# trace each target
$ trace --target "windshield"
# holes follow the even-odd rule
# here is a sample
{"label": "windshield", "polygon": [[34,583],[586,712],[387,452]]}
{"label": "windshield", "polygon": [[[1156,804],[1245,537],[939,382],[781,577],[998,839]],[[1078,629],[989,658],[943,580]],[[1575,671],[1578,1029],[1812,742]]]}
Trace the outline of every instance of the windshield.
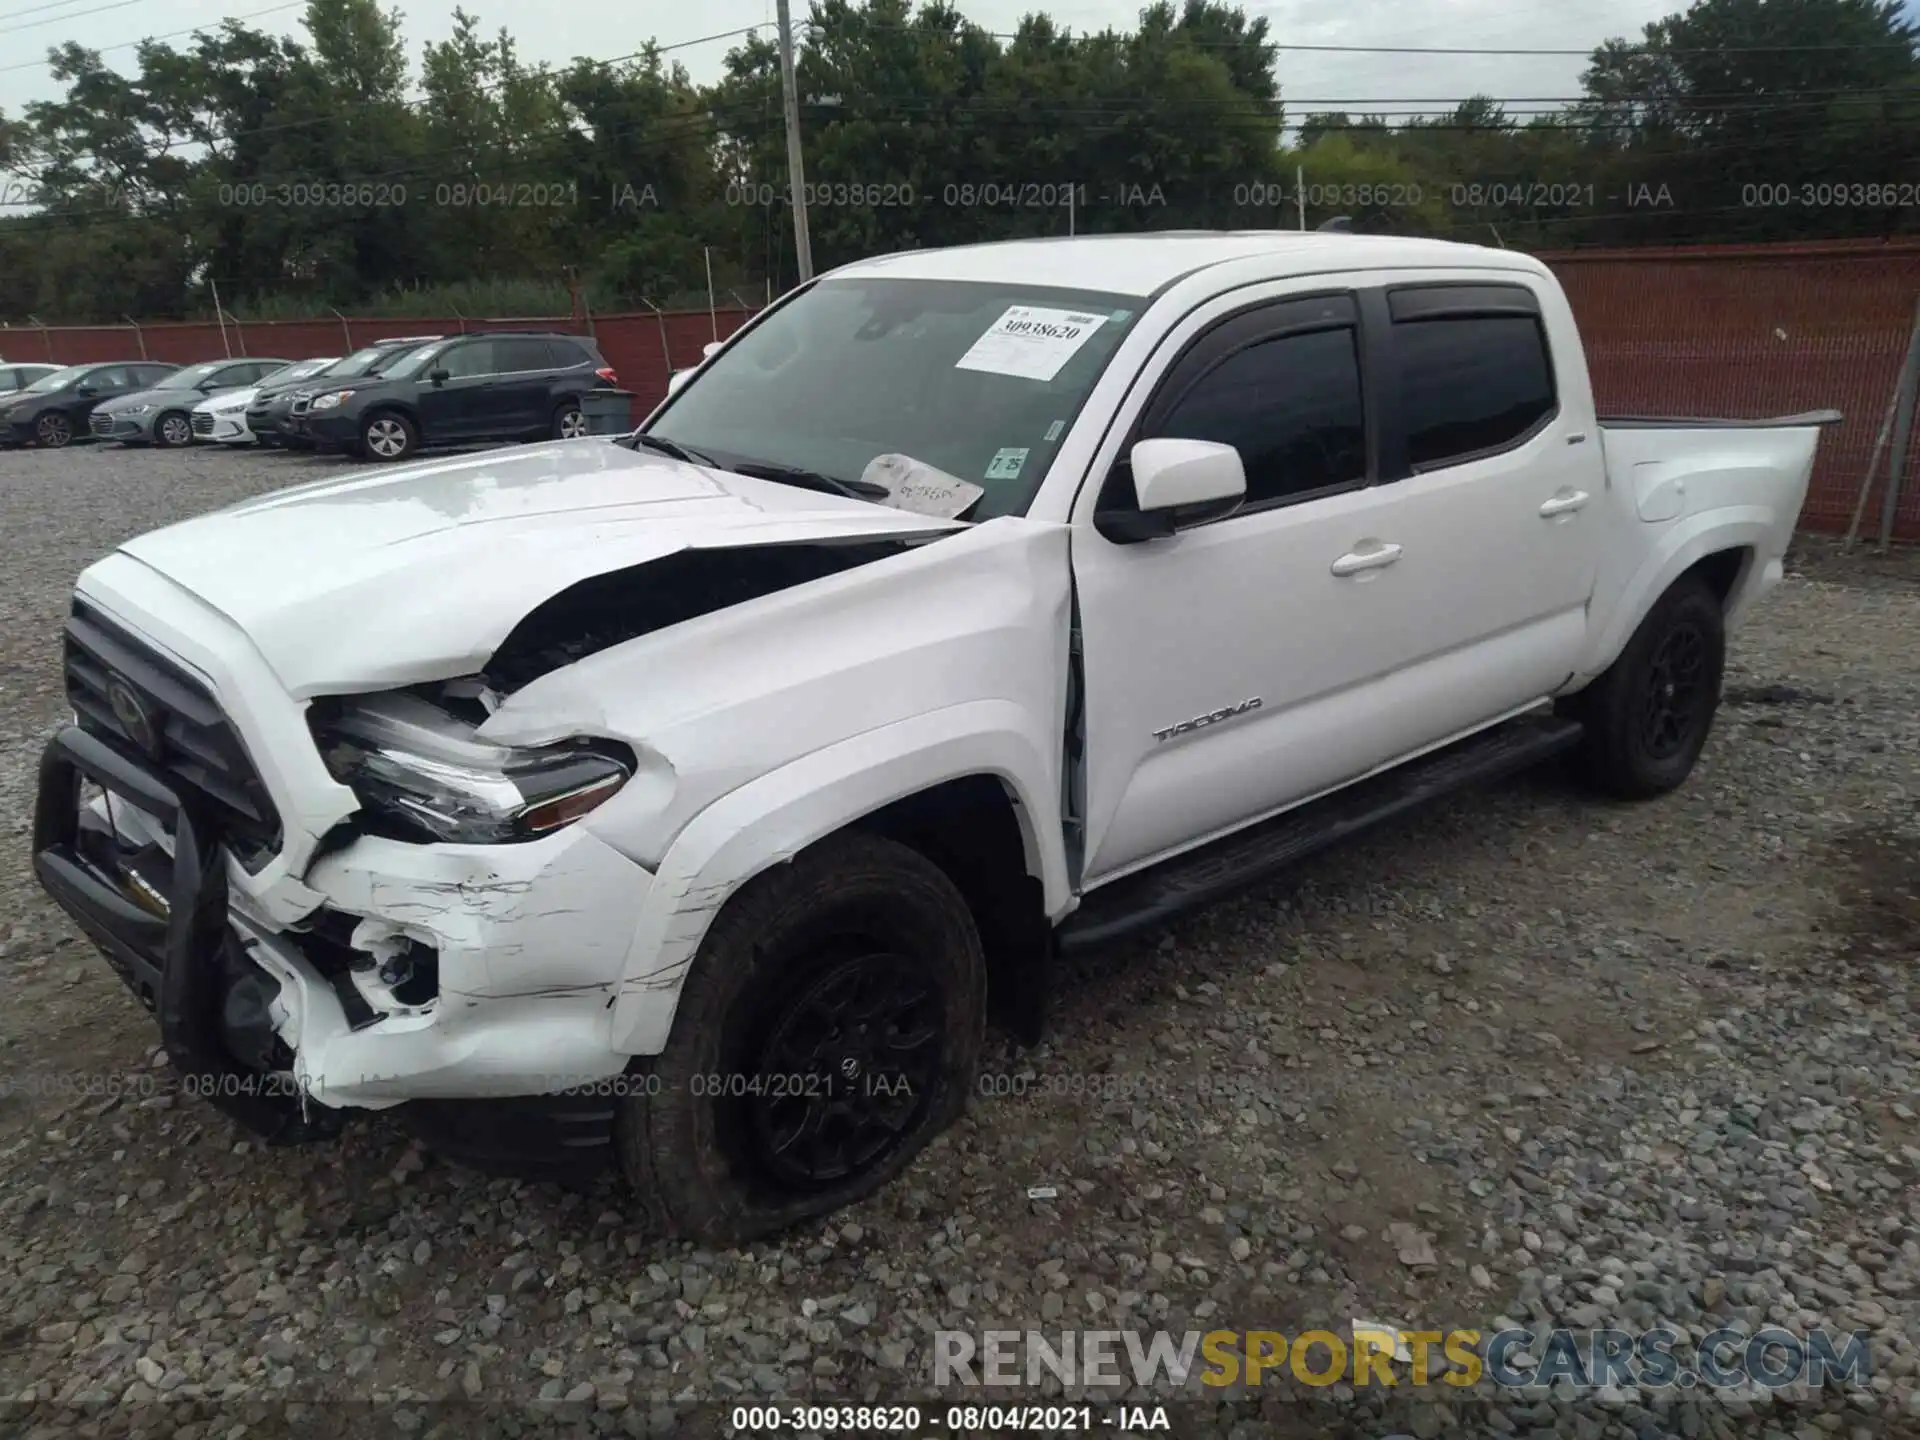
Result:
{"label": "windshield", "polygon": [[444,342],[435,342],[410,351],[402,352],[399,357],[391,363],[380,368],[378,372],[382,378],[403,379],[419,374],[433,359],[443,352],[445,346]]}
{"label": "windshield", "polygon": [[228,362],[206,362],[181,369],[169,374],[152,388],[168,390],[196,388],[200,383],[213,375]]}
{"label": "windshield", "polygon": [[672,399],[648,433],[709,454],[726,465],[755,461],[805,468],[842,480],[857,480],[877,454],[902,453],[985,488],[972,517],[1023,513],[1060,442],[1143,302],[1135,297],[997,282],[850,278],[825,280],[783,306],[743,336]]}
{"label": "windshield", "polygon": [[273,372],[262,379],[261,384],[286,380],[301,379],[321,373],[337,362],[337,357],[311,359],[291,364]]}
{"label": "windshield", "polygon": [[327,371],[328,378],[348,378],[379,373],[385,368],[383,362],[391,363],[393,359],[412,352],[410,348],[405,346],[380,345],[368,347],[354,353]]}
{"label": "windshield", "polygon": [[50,372],[26,387],[29,391],[44,392],[60,389],[79,378],[89,367],[79,366],[69,366]]}

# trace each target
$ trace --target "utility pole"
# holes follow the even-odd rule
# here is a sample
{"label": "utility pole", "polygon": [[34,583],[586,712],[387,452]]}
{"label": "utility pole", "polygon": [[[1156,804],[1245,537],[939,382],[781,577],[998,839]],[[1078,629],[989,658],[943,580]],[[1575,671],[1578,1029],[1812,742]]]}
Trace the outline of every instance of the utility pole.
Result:
{"label": "utility pole", "polygon": [[806,203],[806,193],[799,121],[799,104],[795,74],[790,11],[790,0],[778,0],[779,47],[789,169],[790,190],[799,278],[802,282],[811,280],[813,273]]}

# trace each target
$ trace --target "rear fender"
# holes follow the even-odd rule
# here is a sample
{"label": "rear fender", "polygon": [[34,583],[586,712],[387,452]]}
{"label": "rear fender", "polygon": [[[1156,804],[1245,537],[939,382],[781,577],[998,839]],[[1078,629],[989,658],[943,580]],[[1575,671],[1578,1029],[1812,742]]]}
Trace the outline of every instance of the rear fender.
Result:
{"label": "rear fender", "polygon": [[[1654,604],[1684,572],[1710,555],[1733,549],[1746,549],[1757,557],[1769,555],[1779,530],[1779,515],[1769,506],[1725,507],[1684,518],[1659,531],[1654,545],[1618,593],[1610,611],[1595,616],[1594,637],[1579,667],[1576,685],[1596,677],[1613,663]],[[1781,577],[1779,558],[1749,561],[1736,581],[1727,608],[1729,627]],[[1652,527],[1641,525],[1637,533],[1646,535]]]}
{"label": "rear fender", "polygon": [[1059,812],[1059,738],[1053,716],[1037,716],[1006,700],[984,700],[952,706],[866,732],[809,754],[723,797],[685,826],[664,857],[644,903],[612,1013],[611,1048],[625,1054],[658,1054],[667,1042],[681,985],[713,919],[728,899],[751,878],[886,805],[948,781],[979,774],[995,775],[1009,790],[1021,828],[1028,872],[1041,879],[1048,916],[1063,914],[1071,904]]}

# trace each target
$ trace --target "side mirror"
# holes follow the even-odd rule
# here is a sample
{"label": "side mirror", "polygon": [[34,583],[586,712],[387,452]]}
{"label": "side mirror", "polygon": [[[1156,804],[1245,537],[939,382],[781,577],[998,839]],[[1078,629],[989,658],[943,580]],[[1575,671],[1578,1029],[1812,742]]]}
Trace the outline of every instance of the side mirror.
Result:
{"label": "side mirror", "polygon": [[1128,458],[1138,510],[1096,513],[1095,524],[1101,534],[1120,544],[1170,536],[1183,526],[1228,515],[1243,501],[1246,489],[1244,466],[1238,451],[1230,445],[1189,439],[1150,439],[1135,443]]}
{"label": "side mirror", "polygon": [[450,373],[445,367],[435,369],[430,373],[429,380],[437,387],[443,385],[450,377]]}
{"label": "side mirror", "polygon": [[703,346],[702,354],[704,359],[710,357],[719,351],[723,346],[724,342],[715,340]]}
{"label": "side mirror", "polygon": [[77,388],[76,395],[81,398],[93,398],[101,393],[99,387],[92,385],[84,385]]}
{"label": "side mirror", "polygon": [[671,395],[677,392],[694,374],[694,368],[688,368],[675,371],[670,374],[667,384],[667,394]]}

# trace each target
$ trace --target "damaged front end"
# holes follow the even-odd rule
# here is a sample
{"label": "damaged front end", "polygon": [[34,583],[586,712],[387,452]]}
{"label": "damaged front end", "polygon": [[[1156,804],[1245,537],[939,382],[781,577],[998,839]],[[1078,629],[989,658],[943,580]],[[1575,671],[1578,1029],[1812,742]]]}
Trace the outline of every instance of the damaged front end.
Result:
{"label": "damaged front end", "polygon": [[389,1109],[445,1151],[490,1168],[552,1177],[594,1172],[611,1152],[613,1102],[631,1058],[610,1044],[612,1013],[652,877],[643,865],[576,822],[617,797],[659,760],[603,733],[508,745],[487,737],[488,720],[528,684],[646,634],[881,559],[933,537],[929,536],[688,550],[569,584],[523,613],[473,674],[357,693],[296,698],[250,644],[166,651],[117,617],[159,606],[161,633],[177,644],[165,591],[76,600],[66,635],[66,688],[76,716],[44,753],[33,834],[37,875],[158,1019],[166,1051],[187,1087],[272,1144],[327,1139],[354,1112]]}

